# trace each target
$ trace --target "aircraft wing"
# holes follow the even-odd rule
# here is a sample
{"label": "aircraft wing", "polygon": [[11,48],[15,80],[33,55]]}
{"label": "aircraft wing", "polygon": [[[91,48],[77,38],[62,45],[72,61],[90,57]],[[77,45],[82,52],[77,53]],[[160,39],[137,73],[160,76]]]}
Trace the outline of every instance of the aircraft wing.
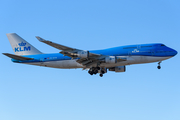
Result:
{"label": "aircraft wing", "polygon": [[[89,52],[88,54],[89,54],[88,58],[85,58],[78,56],[79,51],[80,52],[85,52],[85,53],[89,51],[85,51],[78,49],[69,47],[59,44],[55,43],[51,41],[46,40],[38,36],[35,37],[39,40],[39,41],[49,45],[63,51],[59,52],[65,56],[68,56],[72,58],[72,59],[79,58],[81,58],[76,61],[81,64],[81,63],[86,61],[87,62],[91,62],[98,59],[98,58],[102,58],[103,55],[93,53]],[[85,65],[84,63],[83,65]]]}
{"label": "aircraft wing", "polygon": [[34,58],[23,57],[18,55],[15,55],[7,53],[2,53],[5,55],[13,59],[20,60],[33,60]]}
{"label": "aircraft wing", "polygon": [[[63,50],[59,53],[66,55],[65,56],[73,57],[75,54],[76,53],[79,51],[84,51],[79,49],[69,47],[59,44],[55,43],[51,41],[46,40],[38,36],[35,37],[39,40],[39,41],[49,45],[60,50]],[[89,53],[90,56],[93,57],[98,56],[102,56],[99,54]]]}
{"label": "aircraft wing", "polygon": [[78,49],[69,47],[59,44],[55,43],[51,41],[46,40],[38,36],[35,37],[39,40],[39,41],[51,46],[63,51],[59,52],[65,56],[68,56],[72,58],[72,59],[79,58],[81,59],[77,59],[77,62],[81,64],[82,65],[87,68],[88,67],[89,67],[95,64],[98,65],[104,62],[105,57],[108,57],[105,55],[92,53],[88,51]]}

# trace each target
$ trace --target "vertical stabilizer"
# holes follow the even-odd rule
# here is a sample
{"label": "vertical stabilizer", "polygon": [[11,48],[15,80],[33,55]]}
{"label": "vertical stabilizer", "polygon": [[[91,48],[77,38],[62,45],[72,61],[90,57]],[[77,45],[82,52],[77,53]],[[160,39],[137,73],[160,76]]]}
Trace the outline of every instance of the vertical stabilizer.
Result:
{"label": "vertical stabilizer", "polygon": [[15,54],[16,55],[29,55],[38,54],[42,54],[42,52],[41,52],[34,47],[22,38],[15,33],[9,33],[7,34],[6,34],[12,47]]}

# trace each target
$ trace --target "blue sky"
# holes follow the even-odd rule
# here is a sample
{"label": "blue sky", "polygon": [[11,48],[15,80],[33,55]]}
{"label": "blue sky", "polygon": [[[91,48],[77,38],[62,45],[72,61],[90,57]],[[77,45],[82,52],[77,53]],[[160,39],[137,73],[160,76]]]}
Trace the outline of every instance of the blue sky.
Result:
{"label": "blue sky", "polygon": [[[127,120],[179,120],[180,116],[180,85],[179,70],[180,66],[179,61],[179,55],[163,62],[161,71],[157,69],[157,63],[144,64],[127,66],[127,71],[124,73],[116,73],[110,72],[102,78],[98,76],[90,76],[87,72],[80,69],[65,70],[61,69],[48,68],[12,63],[10,59],[1,54],[0,73],[0,120],[47,120],[51,119],[56,120],[120,120],[120,119]],[[76,48],[87,50],[91,50],[107,48],[124,45],[151,43],[162,43],[180,52],[180,2],[177,0],[121,0],[92,0],[88,1],[80,0],[60,0],[51,1],[47,0],[33,0],[29,1],[19,0],[8,0],[1,1],[0,10],[0,32],[1,46],[0,53],[14,53],[5,34],[14,32],[18,34],[41,51],[45,53],[56,53],[60,51],[37,41],[36,36],[40,36],[46,39],[65,45]]]}

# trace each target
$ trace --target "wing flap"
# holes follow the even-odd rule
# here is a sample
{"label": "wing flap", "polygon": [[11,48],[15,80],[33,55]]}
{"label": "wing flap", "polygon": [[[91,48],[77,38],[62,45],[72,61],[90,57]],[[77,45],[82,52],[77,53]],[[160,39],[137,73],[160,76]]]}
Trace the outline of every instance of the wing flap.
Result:
{"label": "wing flap", "polygon": [[2,53],[5,55],[13,59],[18,60],[33,60],[34,58],[23,57],[21,56],[11,54],[7,53]]}
{"label": "wing flap", "polygon": [[128,58],[121,57],[117,57],[117,62],[120,62],[128,60],[126,59]]}

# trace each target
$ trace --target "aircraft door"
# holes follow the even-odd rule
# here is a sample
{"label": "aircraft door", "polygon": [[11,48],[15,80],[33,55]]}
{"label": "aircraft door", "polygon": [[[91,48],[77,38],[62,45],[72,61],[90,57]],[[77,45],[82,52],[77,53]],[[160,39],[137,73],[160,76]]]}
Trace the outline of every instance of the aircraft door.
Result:
{"label": "aircraft door", "polygon": [[43,66],[44,66],[44,58],[40,58],[40,65]]}
{"label": "aircraft door", "polygon": [[130,57],[132,55],[132,51],[129,51],[128,54]]}
{"label": "aircraft door", "polygon": [[155,55],[155,51],[153,49],[151,52],[152,55]]}
{"label": "aircraft door", "polygon": [[44,58],[40,58],[40,61],[43,62],[44,60]]}
{"label": "aircraft door", "polygon": [[141,49],[141,45],[137,45],[137,49],[140,50]]}

